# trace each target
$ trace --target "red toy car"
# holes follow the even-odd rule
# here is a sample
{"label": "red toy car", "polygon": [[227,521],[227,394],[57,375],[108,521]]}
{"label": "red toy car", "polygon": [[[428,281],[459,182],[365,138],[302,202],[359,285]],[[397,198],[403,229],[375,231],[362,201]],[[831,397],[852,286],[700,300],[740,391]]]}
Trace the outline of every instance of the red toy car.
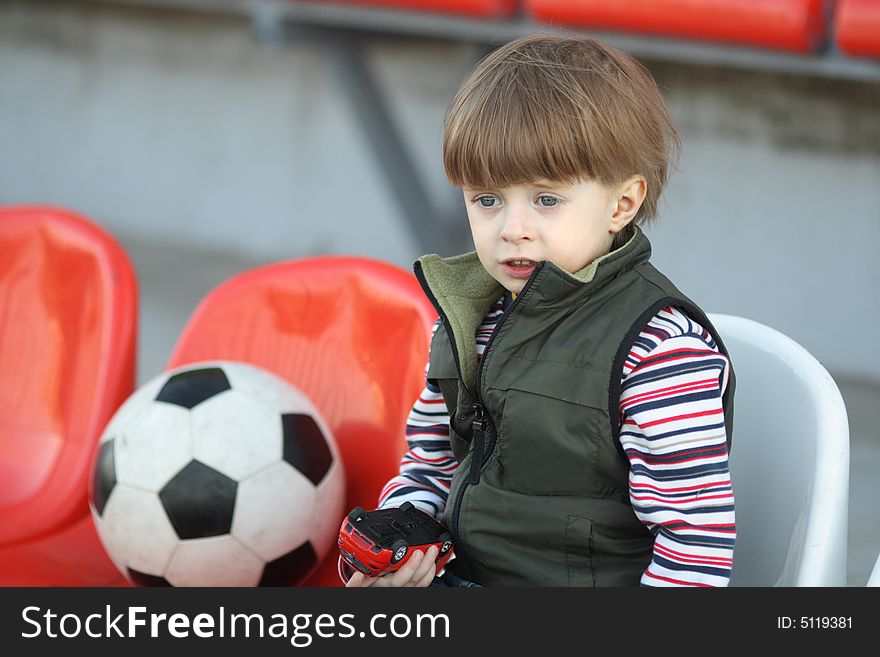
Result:
{"label": "red toy car", "polygon": [[343,560],[342,575],[346,582],[356,569],[369,577],[382,576],[396,571],[403,565],[404,559],[411,549],[426,550],[434,544],[439,550],[436,565],[437,573],[441,571],[451,555],[452,541],[450,532],[438,521],[409,502],[405,502],[398,508],[383,509],[367,512],[361,507],[357,507],[348,514],[341,526],[338,543]]}

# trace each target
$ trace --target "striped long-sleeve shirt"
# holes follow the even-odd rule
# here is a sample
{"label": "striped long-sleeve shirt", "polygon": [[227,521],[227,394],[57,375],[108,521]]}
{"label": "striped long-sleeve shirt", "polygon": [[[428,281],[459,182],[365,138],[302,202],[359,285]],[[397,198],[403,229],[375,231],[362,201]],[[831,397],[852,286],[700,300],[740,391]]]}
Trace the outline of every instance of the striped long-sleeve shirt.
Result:
{"label": "striped long-sleeve shirt", "polygon": [[[634,512],[655,537],[652,561],[640,580],[646,586],[725,586],[729,580],[735,536],[734,502],[729,471],[725,426],[721,398],[728,382],[729,364],[707,331],[676,308],[662,308],[639,334],[624,365],[619,409],[621,421],[620,441],[630,462],[629,493]],[[406,435],[409,448],[401,461],[400,474],[389,481],[380,494],[379,507],[394,507],[408,501],[437,517],[443,512],[457,461],[452,452],[448,437],[449,416],[440,390],[428,381],[408,417]],[[504,309],[500,300],[489,312],[476,332],[477,353],[480,357]]]}

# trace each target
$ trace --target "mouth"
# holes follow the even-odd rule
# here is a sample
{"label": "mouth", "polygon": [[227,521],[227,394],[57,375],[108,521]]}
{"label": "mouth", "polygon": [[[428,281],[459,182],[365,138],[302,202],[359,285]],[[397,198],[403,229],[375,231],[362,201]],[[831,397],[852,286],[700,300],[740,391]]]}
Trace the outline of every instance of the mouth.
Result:
{"label": "mouth", "polygon": [[537,265],[537,261],[521,258],[509,258],[501,261],[503,269],[508,276],[519,279],[524,279],[528,278]]}

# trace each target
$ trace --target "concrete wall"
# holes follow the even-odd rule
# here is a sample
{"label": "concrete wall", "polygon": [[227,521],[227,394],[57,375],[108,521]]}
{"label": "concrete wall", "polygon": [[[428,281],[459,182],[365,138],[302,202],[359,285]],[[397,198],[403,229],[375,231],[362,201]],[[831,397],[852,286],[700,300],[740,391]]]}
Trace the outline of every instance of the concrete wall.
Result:
{"label": "concrete wall", "polygon": [[880,241],[880,85],[802,79],[756,73],[751,74],[655,66],[655,75],[667,88],[673,111],[686,140],[682,162],[667,191],[667,207],[651,235],[658,265],[709,311],[739,314],[767,324],[797,339],[832,371],[880,381],[880,354],[870,346],[880,319],[880,259],[875,255]]}
{"label": "concrete wall", "polygon": [[400,219],[346,106],[332,88],[333,78],[315,47],[261,48],[255,42],[249,24],[197,15],[159,13],[50,3],[0,5],[0,198],[1,202],[42,201],[70,206],[94,217],[125,238],[188,243],[207,249],[235,249],[272,259],[315,253],[360,252],[405,263],[417,249]]}
{"label": "concrete wall", "polygon": [[[272,260],[314,253],[358,253],[405,265],[432,245],[419,244],[398,208],[322,48],[304,41],[269,47],[259,45],[248,22],[195,14],[152,12],[73,3],[9,2],[0,5],[0,203],[42,202],[66,205],[95,218],[126,242],[147,241],[246,254],[249,258]],[[880,322],[880,260],[874,254],[880,239],[880,89],[879,85],[646,62],[666,91],[685,140],[684,157],[669,186],[659,222],[648,228],[659,266],[709,311],[744,315],[773,326],[798,340],[834,373],[880,381],[880,353],[869,342]],[[380,43],[367,52],[436,206],[453,212],[461,203],[445,181],[440,163],[440,121],[460,79],[478,54],[471,45]]]}

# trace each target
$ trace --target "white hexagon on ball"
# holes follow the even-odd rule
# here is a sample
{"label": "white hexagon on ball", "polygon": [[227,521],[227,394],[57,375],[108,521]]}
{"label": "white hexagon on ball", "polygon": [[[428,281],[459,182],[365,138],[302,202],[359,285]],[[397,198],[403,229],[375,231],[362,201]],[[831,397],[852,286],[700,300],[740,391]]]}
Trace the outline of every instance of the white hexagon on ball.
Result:
{"label": "white hexagon on ball", "polygon": [[177,406],[160,403],[139,408],[132,412],[123,427],[119,426],[111,437],[115,438],[116,475],[119,482],[155,493],[176,473],[192,459],[191,421],[190,412]]}
{"label": "white hexagon on ball", "polygon": [[193,431],[193,457],[229,476],[240,481],[278,462],[282,455],[282,430],[280,414],[271,411],[271,406],[261,403],[253,397],[232,389],[203,402],[192,409]]}
{"label": "white hexagon on ball", "polygon": [[108,500],[101,521],[97,525],[99,537],[116,564],[124,564],[126,568],[150,575],[157,575],[163,572],[179,540],[156,495],[149,492],[130,488],[124,485],[117,485]]}
{"label": "white hexagon on ball", "polygon": [[268,469],[239,484],[232,534],[266,561],[274,560],[289,551],[291,545],[299,545],[313,538],[317,503],[315,486],[286,462],[279,462]]}
{"label": "white hexagon on ball", "polygon": [[175,551],[165,571],[165,577],[171,585],[180,587],[189,586],[256,586],[261,578],[265,562],[246,548],[231,535],[211,538],[198,539],[181,543]]}

